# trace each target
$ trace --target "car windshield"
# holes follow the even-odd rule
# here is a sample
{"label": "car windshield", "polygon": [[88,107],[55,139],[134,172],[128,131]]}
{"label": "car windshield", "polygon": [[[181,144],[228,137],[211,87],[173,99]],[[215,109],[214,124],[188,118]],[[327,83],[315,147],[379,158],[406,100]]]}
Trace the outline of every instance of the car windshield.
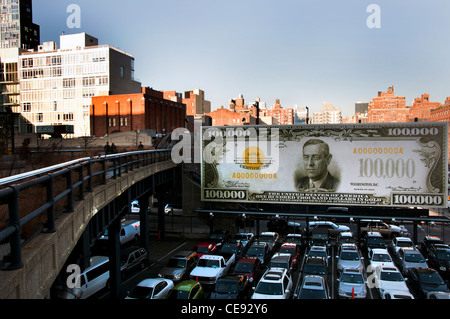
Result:
{"label": "car windshield", "polygon": [[285,248],[279,250],[280,253],[288,253],[292,255],[293,257],[295,252],[294,249],[286,249],[288,248],[284,249]]}
{"label": "car windshield", "polygon": [[359,274],[343,273],[340,280],[342,281],[340,282],[349,283],[360,284],[364,283],[363,275]]}
{"label": "car windshield", "polygon": [[221,251],[223,253],[233,253],[237,252],[237,245],[230,244],[226,244],[222,246]]}
{"label": "car windshield", "polygon": [[372,261],[379,262],[391,262],[392,260],[389,254],[384,254],[380,253],[380,254],[375,253],[372,258]]}
{"label": "car windshield", "polygon": [[342,253],[341,251],[340,259],[343,260],[359,260],[359,254],[355,251],[343,251]]}
{"label": "car windshield", "polygon": [[167,267],[176,268],[185,268],[186,266],[186,260],[184,260],[176,258],[172,258],[168,260]]}
{"label": "car windshield", "polygon": [[408,241],[398,241],[396,246],[401,247],[412,247],[415,245],[412,242]]}
{"label": "car windshield", "polygon": [[305,274],[319,275],[323,275],[327,274],[327,270],[325,266],[325,265],[306,264],[304,267],[303,272]]}
{"label": "car windshield", "polygon": [[238,262],[235,267],[234,271],[236,272],[243,273],[251,273],[253,270],[253,264],[249,263],[240,263]]}
{"label": "car windshield", "polygon": [[257,285],[255,292],[260,294],[273,295],[282,295],[282,284],[280,283],[273,283],[262,281]]}
{"label": "car windshield", "polygon": [[384,240],[382,238],[376,237],[370,237],[367,239],[367,243],[370,245],[385,245]]}
{"label": "car windshield", "polygon": [[384,281],[397,281],[399,281],[397,282],[404,281],[404,279],[400,272],[383,271],[381,274],[380,279]]}
{"label": "car windshield", "polygon": [[259,241],[264,242],[273,242],[274,240],[273,236],[260,236],[258,239]]}
{"label": "car windshield", "polygon": [[238,290],[238,285],[237,281],[233,280],[219,280],[216,284],[215,288],[215,292],[222,293],[236,293]]}
{"label": "car windshield", "polygon": [[299,299],[326,299],[326,294],[324,290],[312,289],[304,288],[300,290]]}
{"label": "car windshield", "polygon": [[199,246],[196,248],[196,252],[199,253],[208,253],[208,247],[204,246]]}
{"label": "car windshield", "polygon": [[352,244],[355,243],[355,239],[351,237],[343,237],[339,239],[339,243],[343,244],[344,243],[348,243]]}
{"label": "car windshield", "polygon": [[264,250],[265,249],[261,248],[252,247],[248,250],[247,255],[248,256],[256,257],[263,256]]}
{"label": "car windshield", "polygon": [[216,268],[220,266],[219,260],[201,259],[200,258],[198,265],[200,267],[207,267]]}
{"label": "car windshield", "polygon": [[148,287],[136,286],[132,291],[129,296],[131,298],[140,299],[144,299],[150,297],[152,297],[151,296],[153,292],[153,288],[152,287]]}
{"label": "car windshield", "polygon": [[419,278],[421,283],[425,284],[434,285],[444,285],[444,282],[437,272],[431,272],[427,273],[423,273],[419,274]]}
{"label": "car windshield", "polygon": [[405,254],[405,258],[404,258],[406,262],[414,262],[421,263],[425,262],[425,260],[423,256],[421,254],[417,253],[418,254]]}
{"label": "car windshield", "polygon": [[327,253],[324,251],[315,250],[311,250],[308,255],[309,256],[314,256],[323,257],[327,258]]}
{"label": "car windshield", "polygon": [[437,255],[436,253],[438,259],[441,260],[446,261],[450,261],[450,251],[437,251]]}
{"label": "car windshield", "polygon": [[273,268],[282,268],[289,269],[289,263],[281,261],[271,261],[270,263],[270,267]]}
{"label": "car windshield", "polygon": [[168,299],[173,299],[171,300],[178,299],[183,299],[181,300],[188,299],[189,297],[189,291],[179,290],[171,290],[168,295],[167,298]]}

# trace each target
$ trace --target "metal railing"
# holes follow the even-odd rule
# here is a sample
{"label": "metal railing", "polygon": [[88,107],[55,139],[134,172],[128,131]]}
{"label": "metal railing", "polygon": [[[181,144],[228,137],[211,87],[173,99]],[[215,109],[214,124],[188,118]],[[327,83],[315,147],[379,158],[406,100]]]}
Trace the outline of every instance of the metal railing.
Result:
{"label": "metal railing", "polygon": [[170,149],[158,150],[138,151],[93,157],[83,158],[41,169],[0,179],[0,269],[7,270],[17,269],[23,267],[22,256],[22,249],[29,241],[41,232],[55,232],[55,220],[61,213],[71,213],[74,209],[74,200],[83,200],[86,192],[91,192],[94,186],[104,184],[110,179],[114,179],[135,169],[159,162],[170,160]]}

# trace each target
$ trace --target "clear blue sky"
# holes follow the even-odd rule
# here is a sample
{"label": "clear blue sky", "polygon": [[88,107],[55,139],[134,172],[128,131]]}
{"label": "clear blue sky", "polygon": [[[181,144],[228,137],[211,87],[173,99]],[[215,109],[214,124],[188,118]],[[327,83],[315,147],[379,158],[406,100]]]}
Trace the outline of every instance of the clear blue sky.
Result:
{"label": "clear blue sky", "polygon": [[[135,76],[142,84],[160,90],[175,90],[182,93],[187,90],[202,88],[214,109],[222,105],[228,107],[229,100],[241,93],[249,104],[258,96],[270,106],[279,98],[283,107],[308,106],[311,112],[320,111],[324,100],[342,108],[344,117],[353,114],[355,101],[369,101],[381,91],[394,84],[395,94],[406,97],[407,105],[423,93],[429,93],[431,101],[443,102],[450,92],[450,1],[436,0],[278,0],[189,0],[56,0],[33,0],[33,21],[41,26],[41,41],[59,41],[60,32],[71,33],[85,32],[98,38],[100,44],[109,44],[128,52],[135,57]],[[78,4],[81,10],[81,28],[68,28],[66,21],[70,14],[66,12],[68,4]],[[371,13],[366,11],[369,4],[377,4],[381,10],[381,28],[368,29],[366,21]]]}

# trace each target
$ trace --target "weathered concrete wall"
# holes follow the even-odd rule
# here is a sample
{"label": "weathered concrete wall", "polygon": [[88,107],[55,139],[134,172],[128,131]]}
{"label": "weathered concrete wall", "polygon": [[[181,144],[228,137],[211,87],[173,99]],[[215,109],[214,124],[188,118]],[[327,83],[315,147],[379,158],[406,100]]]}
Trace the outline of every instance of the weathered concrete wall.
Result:
{"label": "weathered concrete wall", "polygon": [[64,264],[92,217],[102,208],[137,182],[158,172],[173,168],[176,166],[172,161],[166,161],[135,169],[119,178],[110,180],[104,185],[95,187],[91,193],[85,193],[85,200],[74,202],[74,212],[63,214],[55,220],[55,224],[57,231],[53,233],[41,233],[23,248],[22,255],[24,265],[21,269],[10,271],[0,271],[0,299],[40,299],[45,297]]}

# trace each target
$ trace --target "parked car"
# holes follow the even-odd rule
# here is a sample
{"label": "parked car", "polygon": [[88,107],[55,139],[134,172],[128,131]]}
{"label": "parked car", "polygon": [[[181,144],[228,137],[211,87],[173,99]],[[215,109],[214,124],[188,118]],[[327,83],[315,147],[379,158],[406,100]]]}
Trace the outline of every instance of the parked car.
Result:
{"label": "parked car", "polygon": [[174,281],[174,282],[178,282],[183,279],[187,278],[191,271],[195,268],[198,263],[199,258],[196,252],[192,251],[179,251],[172,257],[168,261],[165,267],[160,270],[158,277],[170,279]]}
{"label": "parked car", "polygon": [[309,247],[314,246],[321,246],[328,247],[330,244],[328,228],[317,227],[313,229],[312,229],[310,233],[310,237],[308,245]]}
{"label": "parked car", "polygon": [[242,257],[242,258],[238,260],[234,268],[233,273],[237,275],[240,274],[246,275],[249,279],[249,282],[253,285],[255,285],[257,281],[258,281],[261,274],[261,272],[262,264],[260,259],[256,257]]}
{"label": "parked car", "polygon": [[324,257],[314,256],[307,258],[301,270],[301,279],[302,279],[308,275],[319,275],[323,277],[328,283],[328,278],[329,272],[327,263]]}
{"label": "parked car", "polygon": [[214,285],[220,277],[226,274],[235,262],[235,254],[225,256],[219,255],[205,255],[200,258],[198,263],[189,275],[192,280],[196,280],[200,282],[205,285]]}
{"label": "parked car", "polygon": [[236,260],[242,257],[242,256],[244,252],[244,248],[240,240],[232,239],[231,239],[226,242],[222,244],[220,248],[220,252],[223,254],[235,254],[236,258]]}
{"label": "parked car", "polygon": [[449,293],[450,291],[446,283],[435,269],[429,268],[411,268],[409,275],[409,282],[417,298],[423,299],[427,297],[428,293],[433,292],[440,292]]}
{"label": "parked car", "polygon": [[275,268],[273,269],[268,269],[262,277],[255,288],[251,299],[289,299],[291,295],[292,291],[293,285],[292,279],[285,269]]}
{"label": "parked car", "polygon": [[434,236],[427,235],[429,236],[425,236],[420,246],[420,249],[422,253],[427,258],[432,247],[436,244],[445,244],[443,240],[440,237]]}
{"label": "parked car", "polygon": [[360,220],[360,232],[363,236],[369,232],[378,232],[386,239],[392,239],[399,236],[403,235],[402,229],[398,226],[386,223],[381,220],[365,219]]}
{"label": "parked car", "polygon": [[246,275],[235,275],[226,275],[218,279],[213,291],[212,291],[210,295],[210,299],[247,299],[250,297],[251,289],[251,283]]}
{"label": "parked car", "polygon": [[382,266],[378,266],[375,270],[375,277],[374,275],[375,287],[377,288],[380,295],[382,299],[385,299],[387,293],[395,291],[396,292],[401,291],[406,293],[410,293],[408,286],[407,286],[404,278],[399,270],[395,267]]}
{"label": "parked car", "polygon": [[278,252],[281,253],[287,253],[291,255],[292,259],[292,267],[295,271],[296,270],[301,261],[299,260],[301,259],[300,246],[294,243],[283,243],[280,248]]}
{"label": "parked car", "polygon": [[216,230],[212,232],[208,238],[208,241],[216,243],[216,245],[220,246],[222,244],[228,240],[231,236],[230,232],[226,230]]}
{"label": "parked car", "polygon": [[199,258],[203,256],[203,255],[207,255],[216,253],[218,250],[217,244],[214,242],[203,242],[196,244],[193,249],[197,254]]}
{"label": "parked car", "polygon": [[276,232],[264,232],[260,233],[257,239],[257,242],[263,242],[267,243],[269,248],[269,252],[273,252],[278,248],[277,246],[279,243],[279,234]]}
{"label": "parked car", "polygon": [[354,237],[352,232],[349,231],[339,232],[337,239],[337,245],[339,246],[342,244],[356,244],[356,240]]}
{"label": "parked car", "polygon": [[311,230],[317,228],[323,228],[328,230],[328,236],[336,239],[340,232],[346,232],[351,230],[348,226],[335,224],[334,222],[328,221],[312,221],[314,222],[309,222],[309,229]]}
{"label": "parked car", "polygon": [[379,248],[387,249],[387,246],[382,236],[379,232],[366,232],[361,241],[361,246],[362,248],[367,250],[368,252],[370,249]]}
{"label": "parked car", "polygon": [[245,256],[250,257],[256,257],[260,259],[262,265],[266,266],[268,262],[270,257],[269,249],[267,243],[264,243],[254,242],[248,250]]}
{"label": "parked car", "polygon": [[368,257],[371,270],[373,272],[375,268],[379,266],[388,266],[395,267],[395,264],[391,256],[387,250],[388,249],[386,249],[376,248],[372,249],[368,252]]}
{"label": "parked car", "polygon": [[338,279],[338,298],[343,298],[347,299],[351,298],[358,299],[366,299],[367,295],[366,281],[362,271],[357,269],[344,269]]}
{"label": "parked car", "polygon": [[408,247],[415,248],[415,245],[411,238],[405,237],[396,237],[389,243],[388,247],[388,251],[394,256],[396,256],[397,255],[400,248],[404,247]]}
{"label": "parked car", "polygon": [[355,244],[342,244],[338,250],[338,255],[336,256],[337,260],[337,269],[339,274],[345,269],[349,268],[358,270],[363,271],[364,267],[363,263],[364,257],[361,256]]}
{"label": "parked car", "polygon": [[149,265],[150,261],[147,251],[143,248],[135,247],[130,247],[130,248],[122,250],[120,254],[121,263],[121,267],[120,269],[122,277],[124,278],[130,273],[138,268],[142,270]]}
{"label": "parked car", "polygon": [[409,292],[405,291],[386,291],[382,297],[382,299],[397,299],[408,300],[415,299],[413,295]]}
{"label": "parked car", "polygon": [[254,241],[255,237],[253,233],[249,232],[239,232],[241,233],[236,233],[232,238],[235,240],[240,240],[243,246],[244,252],[249,248]]}
{"label": "parked car", "polygon": [[292,268],[292,258],[291,254],[287,253],[275,253],[272,257],[269,263],[268,267],[271,268],[281,268],[286,269],[289,274],[291,274]]}
{"label": "parked car", "polygon": [[200,299],[204,299],[204,290],[202,286],[199,282],[192,280],[187,280],[179,283],[174,286],[170,291],[166,299],[173,300],[185,300]]}
{"label": "parked car", "polygon": [[174,285],[173,281],[169,279],[157,278],[150,278],[140,281],[133,289],[128,295],[125,299],[165,299]]}
{"label": "parked car", "polygon": [[296,299],[330,299],[330,294],[328,284],[322,276],[311,275],[307,275],[303,280],[298,294]]}
{"label": "parked car", "polygon": [[296,246],[300,246],[300,248],[302,247],[304,243],[304,239],[302,235],[301,234],[297,234],[291,233],[285,236],[285,238],[284,242],[287,243],[293,243],[298,245]]}
{"label": "parked car", "polygon": [[429,249],[428,256],[428,262],[430,267],[436,269],[441,275],[444,279],[449,280],[450,278],[450,246],[445,244],[435,244]]}
{"label": "parked car", "polygon": [[408,276],[408,273],[411,268],[422,267],[428,267],[427,260],[423,256],[418,249],[410,247],[404,247],[399,249],[398,254],[397,265],[399,269],[405,277]]}
{"label": "parked car", "polygon": [[427,294],[427,298],[425,299],[450,299],[450,293],[446,292],[432,291]]}
{"label": "parked car", "polygon": [[110,267],[109,258],[104,256],[92,256],[90,259],[90,266],[83,271],[76,279],[76,287],[79,287],[81,294],[81,299],[85,299],[93,295],[98,292],[102,289],[108,287],[110,275],[109,271]]}
{"label": "parked car", "polygon": [[328,254],[327,249],[327,247],[321,246],[311,246],[309,250],[307,254],[306,253],[306,258],[318,256],[319,257],[323,257],[328,267],[328,264],[330,257]]}

